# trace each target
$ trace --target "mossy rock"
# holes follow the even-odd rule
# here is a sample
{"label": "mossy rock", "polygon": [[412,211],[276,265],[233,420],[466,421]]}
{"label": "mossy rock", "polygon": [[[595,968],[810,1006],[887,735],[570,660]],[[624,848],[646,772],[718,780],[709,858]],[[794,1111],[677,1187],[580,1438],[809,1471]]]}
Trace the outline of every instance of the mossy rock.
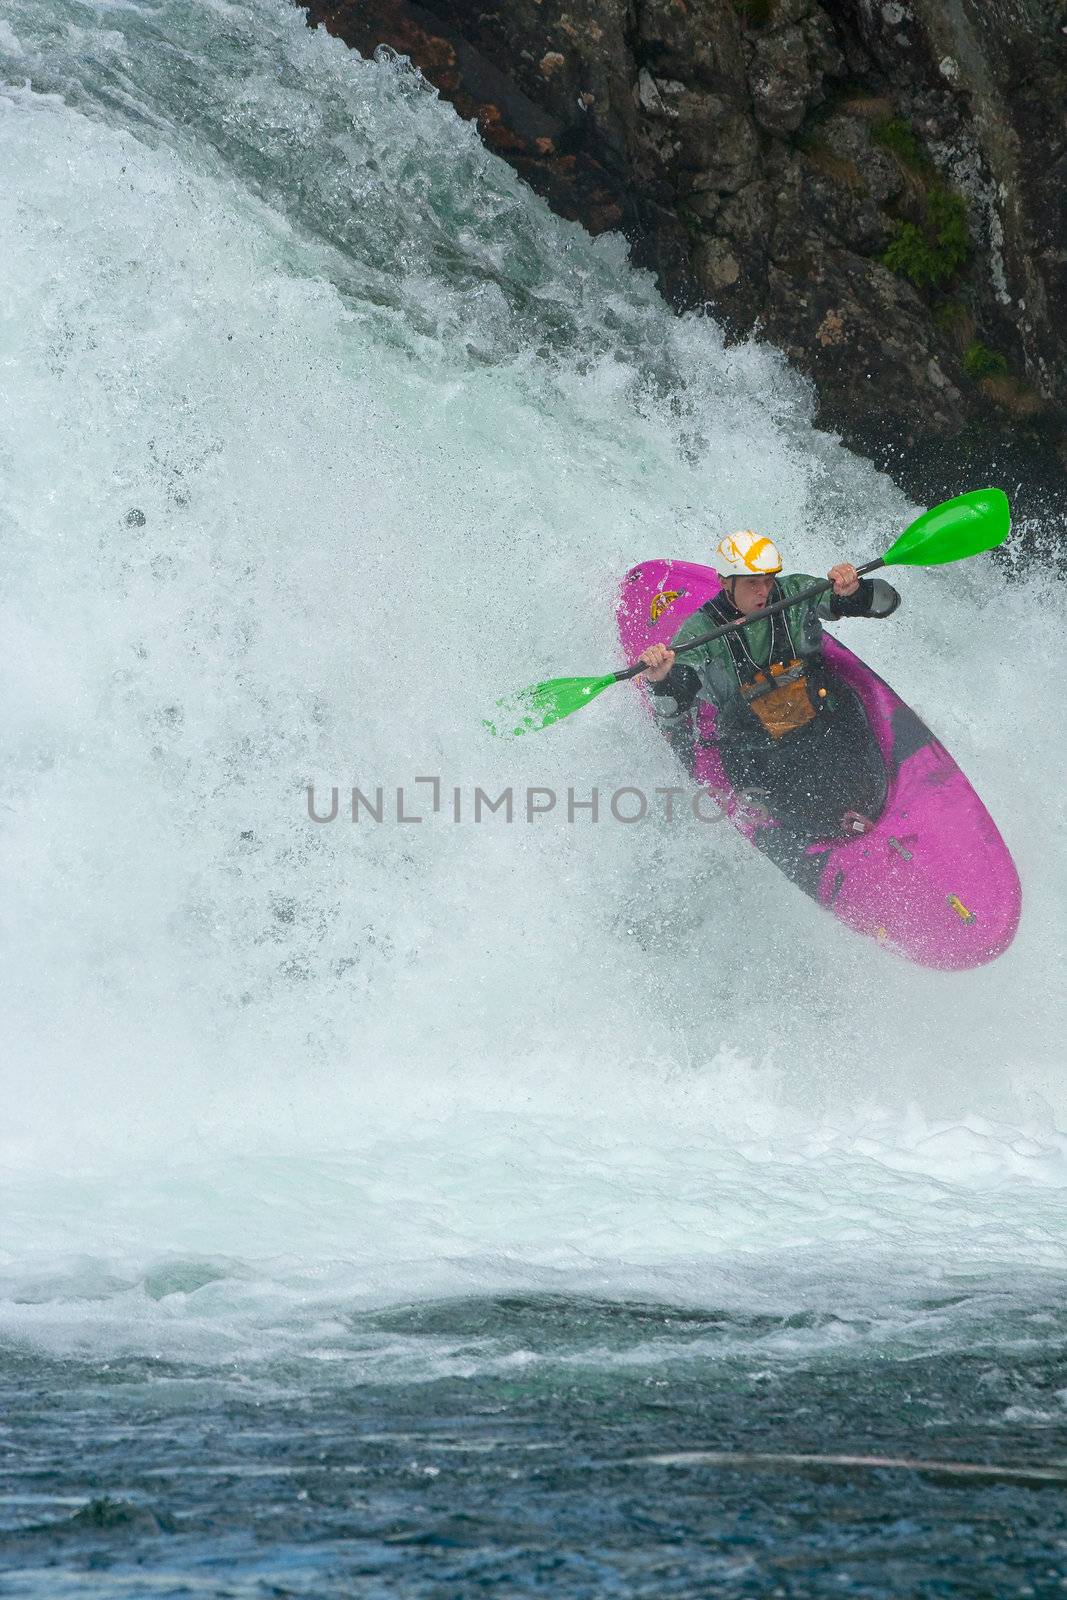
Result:
{"label": "mossy rock", "polygon": [[969,308],[963,301],[949,301],[939,305],[934,314],[936,325],[944,332],[953,333],[973,319]]}
{"label": "mossy rock", "polygon": [[961,363],[967,350],[976,339],[976,323],[974,313],[970,306],[960,300],[951,300],[938,305],[934,312],[934,323],[941,335],[949,342]]}
{"label": "mossy rock", "polygon": [[1002,376],[1008,373],[1008,363],[1003,355],[991,349],[978,340],[973,340],[967,347],[962,358],[964,368],[970,376],[977,379],[988,376]]}
{"label": "mossy rock", "polygon": [[899,221],[895,224],[896,235],[882,256],[883,264],[909,281],[917,288],[937,288],[950,281],[965,263],[971,253],[971,240],[965,203],[962,196],[940,183],[935,183],[926,193],[921,222]]}
{"label": "mossy rock", "polygon": [[871,140],[890,151],[905,167],[914,172],[926,173],[933,171],[933,162],[912,126],[903,118],[888,116],[880,116],[873,121],[871,127]]}

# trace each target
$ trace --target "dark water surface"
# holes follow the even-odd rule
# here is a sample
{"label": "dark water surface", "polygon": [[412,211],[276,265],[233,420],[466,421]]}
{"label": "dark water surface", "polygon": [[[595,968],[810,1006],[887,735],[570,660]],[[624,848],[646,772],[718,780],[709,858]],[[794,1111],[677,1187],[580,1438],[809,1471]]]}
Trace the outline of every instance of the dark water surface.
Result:
{"label": "dark water surface", "polygon": [[[750,1318],[568,1299],[495,1299],[431,1305],[362,1319],[352,1332],[370,1348],[395,1350],[424,1380],[351,1382],[343,1361],[210,1370],[155,1360],[49,1361],[8,1350],[2,1363],[2,1593],[13,1596],[464,1596],[473,1594],[594,1596],[1049,1596],[1067,1593],[1067,1371],[1063,1358],[1067,1309],[1049,1293],[999,1317],[967,1350],[918,1355],[899,1339],[892,1348],[767,1359],[766,1337],[811,1333],[811,1319]],[[787,1454],[872,1456],[946,1464],[940,1469],[772,1460]],[[659,1462],[654,1457],[692,1451],[719,1452],[736,1460]],[[450,1376],[433,1377],[434,1364],[447,1352]],[[967,1462],[998,1470],[966,1476]]]}

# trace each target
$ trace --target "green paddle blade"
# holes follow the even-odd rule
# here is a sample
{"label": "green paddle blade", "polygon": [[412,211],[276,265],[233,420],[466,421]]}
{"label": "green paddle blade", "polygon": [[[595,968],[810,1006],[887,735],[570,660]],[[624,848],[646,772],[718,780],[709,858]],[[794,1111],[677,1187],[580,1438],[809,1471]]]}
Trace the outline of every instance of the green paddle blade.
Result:
{"label": "green paddle blade", "polygon": [[541,730],[584,706],[615,681],[614,673],[597,677],[567,678],[546,681],[504,697],[496,702],[498,713],[496,721],[486,721],[484,725],[496,736],[518,735]]}
{"label": "green paddle blade", "polygon": [[1001,490],[993,487],[971,491],[933,507],[916,519],[893,544],[883,558],[886,565],[901,564],[930,565],[950,562],[995,548],[1007,538],[1011,524],[1009,501]]}

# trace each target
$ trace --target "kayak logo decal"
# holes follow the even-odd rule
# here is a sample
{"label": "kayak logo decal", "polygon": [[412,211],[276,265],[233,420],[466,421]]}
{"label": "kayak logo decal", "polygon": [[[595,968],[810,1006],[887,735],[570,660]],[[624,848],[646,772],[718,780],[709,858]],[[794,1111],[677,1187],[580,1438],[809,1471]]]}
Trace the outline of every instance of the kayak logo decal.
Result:
{"label": "kayak logo decal", "polygon": [[949,894],[946,898],[946,903],[960,918],[965,924],[977,921],[976,914],[967,908],[957,895]]}
{"label": "kayak logo decal", "polygon": [[666,610],[679,598],[684,596],[688,591],[682,590],[675,591],[661,591],[653,595],[649,607],[650,621],[655,624]]}

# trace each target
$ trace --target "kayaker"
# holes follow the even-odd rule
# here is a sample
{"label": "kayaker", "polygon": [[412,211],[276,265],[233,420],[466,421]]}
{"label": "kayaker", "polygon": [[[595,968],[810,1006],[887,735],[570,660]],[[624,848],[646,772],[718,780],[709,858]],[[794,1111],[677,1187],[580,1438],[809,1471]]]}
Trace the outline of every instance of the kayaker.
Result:
{"label": "kayaker", "polygon": [[856,692],[825,665],[822,622],[850,616],[886,618],[899,606],[899,593],[883,579],[861,578],[854,565],[839,562],[828,574],[833,590],[716,640],[676,660],[674,648],[718,625],[751,615],[817,581],[805,573],[781,576],[783,562],[773,541],[748,529],[724,537],[712,561],[722,581],[721,592],[685,620],[671,644],[652,644],[641,654],[657,720],[682,760],[691,770],[698,739],[698,702],[705,698],[717,711],[715,731],[726,776],[733,789],[762,805],[781,827],[756,829],[756,842],[776,856],[821,839],[852,831],[863,832],[884,806],[887,780],[879,749]]}

